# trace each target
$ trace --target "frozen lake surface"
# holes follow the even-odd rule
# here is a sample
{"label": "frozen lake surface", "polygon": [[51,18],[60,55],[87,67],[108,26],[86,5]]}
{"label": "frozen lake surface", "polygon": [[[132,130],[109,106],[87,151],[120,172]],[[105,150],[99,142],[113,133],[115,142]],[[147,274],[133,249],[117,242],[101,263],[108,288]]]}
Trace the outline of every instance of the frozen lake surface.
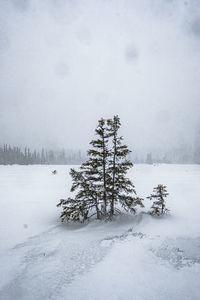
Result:
{"label": "frozen lake surface", "polygon": [[[135,165],[129,175],[136,187],[138,195],[142,197],[148,196],[157,184],[166,184],[170,194],[167,200],[167,205],[171,211],[171,215],[163,218],[154,218],[140,213],[136,216],[122,216],[113,222],[93,222],[87,225],[73,225],[61,224],[59,219],[60,209],[55,207],[60,198],[66,198],[69,194],[71,183],[69,172],[70,166],[0,166],[0,199],[1,203],[0,226],[0,299],[7,300],[86,299],[93,300],[97,299],[122,300],[129,299],[164,300],[194,300],[199,299],[200,291],[200,165]],[[54,168],[58,171],[57,176],[50,173]],[[147,201],[147,210],[151,203]]]}

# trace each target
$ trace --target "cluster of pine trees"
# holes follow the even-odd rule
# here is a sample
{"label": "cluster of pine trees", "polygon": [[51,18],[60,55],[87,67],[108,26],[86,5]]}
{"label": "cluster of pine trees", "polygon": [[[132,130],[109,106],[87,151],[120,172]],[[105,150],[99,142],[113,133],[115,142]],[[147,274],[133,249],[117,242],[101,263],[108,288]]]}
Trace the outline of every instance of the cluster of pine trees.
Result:
{"label": "cluster of pine trees", "polygon": [[0,148],[0,164],[4,165],[21,164],[19,165],[38,164],[56,164],[54,165],[61,164],[80,164],[83,160],[83,155],[80,150],[76,151],[70,150],[64,150],[64,149],[59,151],[47,150],[43,149],[40,151],[35,151],[37,150],[32,151],[27,147],[23,150],[19,147],[12,147],[6,144],[1,147]]}
{"label": "cluster of pine trees", "polygon": [[[72,185],[71,192],[77,191],[76,195],[67,199],[61,199],[57,206],[61,206],[63,210],[62,209],[61,217],[62,221],[66,220],[78,221],[83,222],[93,217],[97,219],[109,218],[110,220],[116,214],[120,213],[122,208],[126,211],[133,213],[136,213],[136,206],[144,207],[143,203],[143,199],[137,196],[134,186],[130,179],[126,177],[128,171],[132,166],[132,162],[127,158],[130,151],[127,146],[123,144],[123,137],[119,135],[119,129],[121,125],[120,120],[118,116],[114,116],[113,119],[104,120],[103,118],[98,121],[98,125],[95,131],[97,138],[90,142],[91,148],[88,152],[88,160],[82,164],[78,171],[72,168],[70,172],[72,179]],[[158,210],[154,213],[158,215]],[[161,205],[157,203],[158,208]]]}

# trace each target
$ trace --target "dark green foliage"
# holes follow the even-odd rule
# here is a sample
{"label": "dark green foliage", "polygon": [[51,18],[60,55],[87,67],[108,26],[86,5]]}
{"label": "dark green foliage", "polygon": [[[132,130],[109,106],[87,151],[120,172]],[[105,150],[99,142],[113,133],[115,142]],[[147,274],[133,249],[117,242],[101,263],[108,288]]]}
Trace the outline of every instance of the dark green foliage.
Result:
{"label": "dark green foliage", "polygon": [[97,219],[101,218],[100,217],[100,213],[99,208],[100,201],[98,201],[99,197],[98,192],[98,188],[94,185],[92,180],[88,178],[83,170],[77,171],[71,168],[70,174],[72,178],[72,183],[71,192],[78,191],[74,199],[69,197],[67,200],[61,199],[57,206],[62,206],[63,210],[60,216],[63,222],[65,220],[70,221],[68,220],[83,222],[91,217],[96,214]]}
{"label": "dark green foliage", "polygon": [[92,149],[88,150],[88,155],[89,159],[80,166],[80,171],[76,171],[72,168],[70,174],[71,175],[73,184],[72,185],[71,192],[78,190],[78,192],[73,200],[71,197],[66,200],[62,199],[58,205],[63,207],[63,211],[61,215],[62,220],[67,219],[65,220],[81,221],[83,222],[91,217],[96,215],[96,218],[99,219],[107,215],[107,185],[109,173],[108,175],[107,170],[107,162],[109,153],[108,146],[108,134],[106,124],[106,120],[102,119],[98,120],[98,125],[95,131],[98,138],[91,141]]}
{"label": "dark green foliage", "polygon": [[95,131],[97,138],[90,143],[92,147],[88,152],[88,160],[82,164],[79,171],[71,169],[70,174],[72,178],[72,185],[71,192],[78,191],[74,198],[68,198],[67,200],[61,199],[59,204],[56,206],[62,206],[63,210],[61,217],[62,220],[70,220],[82,222],[96,216],[97,219],[108,218],[112,218],[112,216],[120,211],[116,205],[120,205],[125,211],[135,213],[137,204],[143,208],[142,199],[136,196],[135,188],[133,184],[126,176],[128,170],[132,167],[132,163],[127,158],[127,156],[130,152],[126,145],[122,145],[123,138],[117,134],[121,124],[118,116],[114,116],[114,118],[106,120],[102,118],[98,121],[98,125]]}
{"label": "dark green foliage", "polygon": [[165,198],[169,195],[167,191],[166,186],[159,184],[158,186],[153,189],[153,194],[152,194],[146,199],[154,200],[152,207],[151,205],[151,211],[149,212],[151,215],[155,215],[159,216],[168,213],[169,211],[166,207]]}
{"label": "dark green foliage", "polygon": [[120,203],[123,208],[127,211],[136,213],[135,206],[138,205],[143,206],[141,198],[136,197],[136,198],[131,195],[136,194],[135,188],[133,184],[126,176],[127,172],[133,165],[131,161],[127,159],[127,155],[131,152],[126,145],[122,145],[123,137],[119,136],[118,131],[121,125],[119,116],[115,116],[112,120],[107,121],[108,126],[108,130],[112,139],[112,147],[110,151],[111,155],[109,157],[109,175],[110,173],[109,182],[109,188],[110,216],[113,217],[115,210],[115,204]]}
{"label": "dark green foliage", "polygon": [[90,171],[86,172],[86,174],[91,176],[91,173],[94,173],[93,178],[89,177],[95,182],[98,183],[98,191],[100,196],[103,200],[102,211],[103,209],[105,216],[107,213],[107,196],[108,198],[107,191],[107,184],[109,181],[109,176],[110,176],[107,169],[108,159],[110,152],[108,148],[109,136],[107,125],[106,123],[107,123],[105,119],[101,118],[98,122],[98,126],[95,130],[95,132],[98,138],[95,140],[93,140],[89,143],[91,144],[93,148],[88,151],[89,160],[81,166],[84,168],[88,167]]}

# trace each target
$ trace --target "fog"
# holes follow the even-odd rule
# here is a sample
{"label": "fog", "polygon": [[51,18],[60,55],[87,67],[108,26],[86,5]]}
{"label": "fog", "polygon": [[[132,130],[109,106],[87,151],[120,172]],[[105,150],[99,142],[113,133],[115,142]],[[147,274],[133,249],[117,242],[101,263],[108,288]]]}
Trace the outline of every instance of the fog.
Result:
{"label": "fog", "polygon": [[198,128],[200,124],[200,87],[200,0],[185,1],[181,0],[123,0],[119,1],[93,0],[89,1],[73,0],[0,0],[0,144],[5,143],[34,147],[58,147],[87,149],[89,141],[93,138],[97,120],[102,117],[107,118],[119,113],[122,124],[121,132],[130,148],[146,150],[168,149],[182,145],[194,145]]}

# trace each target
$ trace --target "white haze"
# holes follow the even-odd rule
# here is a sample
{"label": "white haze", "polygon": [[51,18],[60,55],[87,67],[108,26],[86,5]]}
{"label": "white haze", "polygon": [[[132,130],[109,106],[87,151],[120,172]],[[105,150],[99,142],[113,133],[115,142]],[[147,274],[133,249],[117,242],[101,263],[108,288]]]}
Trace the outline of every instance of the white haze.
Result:
{"label": "white haze", "polygon": [[122,122],[122,133],[130,147],[140,149],[168,149],[186,144],[193,146],[200,113],[199,99],[200,95],[200,1],[164,0],[107,1],[103,0],[83,1],[71,0],[0,0],[0,143],[8,143],[20,145],[75,148],[86,148],[93,135],[97,120],[101,117],[111,117],[118,113]]}

